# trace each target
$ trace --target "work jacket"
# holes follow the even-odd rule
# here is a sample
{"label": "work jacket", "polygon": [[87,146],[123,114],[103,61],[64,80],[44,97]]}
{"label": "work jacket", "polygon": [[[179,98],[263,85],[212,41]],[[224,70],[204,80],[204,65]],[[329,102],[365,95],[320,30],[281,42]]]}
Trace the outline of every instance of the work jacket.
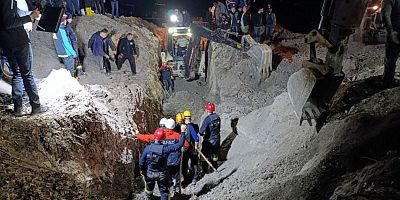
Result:
{"label": "work jacket", "polygon": [[160,72],[162,80],[167,80],[171,79],[172,74],[171,67],[167,66],[161,66],[160,68]]}
{"label": "work jacket", "polygon": [[140,168],[142,172],[146,172],[146,174],[157,172],[160,172],[165,173],[167,169],[167,159],[169,154],[177,151],[183,146],[184,142],[185,133],[182,133],[179,140],[179,143],[173,144],[172,145],[168,144],[163,144],[156,142],[151,143],[147,146],[145,148],[140,158],[139,163]]}
{"label": "work jacket", "polygon": [[65,26],[62,25],[59,29],[59,31],[55,34],[53,34],[53,38],[56,51],[58,57],[63,58],[72,57],[76,58],[77,56],[77,51],[76,53],[71,43],[66,31]]}
{"label": "work jacket", "polygon": [[[180,138],[180,134],[177,132],[176,132],[173,130],[165,129],[167,130],[164,130],[166,134],[166,139],[161,143],[167,145],[165,144],[171,145],[177,143],[179,143]],[[179,151],[175,151],[177,152],[170,153],[167,160],[167,165],[170,166],[176,166],[180,164],[180,156]],[[138,140],[148,143],[149,142],[154,141],[154,135],[152,134],[138,134],[137,136]],[[186,140],[184,143],[184,147],[187,148],[189,148],[189,144]]]}
{"label": "work jacket", "polygon": [[100,33],[95,33],[95,35],[93,37],[93,43],[91,47],[92,52],[94,56],[99,56],[103,57],[103,56],[107,55],[104,51],[103,45],[104,46],[103,42],[103,38],[100,35]]}
{"label": "work jacket", "polygon": [[205,118],[200,129],[200,135],[203,136],[204,136],[204,142],[208,142],[212,145],[219,145],[220,143],[220,136],[221,120],[219,116],[217,114],[213,113],[212,113]]}
{"label": "work jacket", "polygon": [[133,40],[130,41],[126,38],[124,38],[120,40],[120,43],[118,47],[118,54],[122,54],[121,53],[126,56],[132,56],[137,54],[136,49],[135,41]]}

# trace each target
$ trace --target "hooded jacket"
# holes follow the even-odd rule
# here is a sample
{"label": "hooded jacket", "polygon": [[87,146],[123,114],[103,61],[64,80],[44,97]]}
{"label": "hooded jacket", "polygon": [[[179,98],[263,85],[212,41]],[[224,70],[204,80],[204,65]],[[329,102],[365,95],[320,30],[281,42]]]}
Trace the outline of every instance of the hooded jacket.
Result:
{"label": "hooded jacket", "polygon": [[22,17],[19,16],[17,12],[17,4],[15,0],[1,0],[0,3],[0,47],[7,48],[14,48],[23,46],[29,44],[30,41],[26,32],[23,25],[32,21],[29,15]]}
{"label": "hooded jacket", "polygon": [[53,34],[54,43],[57,55],[61,58],[72,57],[76,58],[77,56],[77,54],[74,49],[68,36],[66,31],[65,26],[62,25],[59,29],[59,31],[55,34]]}

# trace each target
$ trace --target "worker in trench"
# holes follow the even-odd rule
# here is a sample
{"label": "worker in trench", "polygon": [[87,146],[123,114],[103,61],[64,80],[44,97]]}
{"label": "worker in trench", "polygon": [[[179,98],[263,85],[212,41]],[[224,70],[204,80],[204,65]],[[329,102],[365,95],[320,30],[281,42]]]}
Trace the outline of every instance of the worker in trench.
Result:
{"label": "worker in trench", "polygon": [[[198,135],[199,127],[197,124],[192,123],[192,116],[190,111],[188,110],[187,110],[183,112],[184,122],[185,123],[180,126],[187,126],[187,132],[186,139],[189,143],[189,148],[185,150],[184,151],[183,156],[182,167],[182,171],[184,179],[184,181],[183,185],[187,186],[190,182],[191,179],[193,184],[196,184],[199,179],[199,157],[198,152],[200,148]],[[192,180],[189,175],[189,159],[190,161],[193,177]]]}
{"label": "worker in trench", "polygon": [[[221,121],[220,117],[215,113],[215,104],[211,103],[206,103],[205,109],[208,115],[203,121],[199,132],[200,136],[203,136],[202,148],[202,152],[206,158],[210,161],[215,168],[218,168],[217,164],[220,147],[220,143],[221,141],[220,137]],[[202,171],[204,174],[209,172],[209,165],[203,159],[202,164]]]}
{"label": "worker in trench", "polygon": [[177,113],[176,115],[176,119],[175,117],[176,121],[175,132],[179,132],[180,130],[180,125],[184,123],[184,120],[183,113]]}
{"label": "worker in trench", "polygon": [[[181,180],[179,168],[180,169],[181,150],[173,152],[168,155],[167,164],[169,178],[172,191],[180,193],[180,182]],[[160,128],[164,130],[166,137],[162,142],[163,145],[173,145],[179,143],[181,130],[175,132],[176,122],[171,118],[168,119],[164,118],[160,122]],[[151,134],[139,134],[137,133],[133,136],[140,141],[148,143],[148,142],[152,142],[155,140],[155,136]],[[189,147],[189,143],[186,140],[183,147],[187,149]]]}
{"label": "worker in trench", "polygon": [[154,142],[146,146],[140,158],[139,163],[141,173],[144,177],[145,181],[145,191],[146,199],[151,199],[153,195],[153,191],[157,182],[161,196],[161,200],[167,200],[170,196],[169,189],[168,160],[170,155],[177,152],[181,149],[184,144],[185,137],[186,131],[186,125],[181,125],[181,135],[179,139],[179,143],[169,144],[164,144],[163,141],[166,140],[166,135],[165,130],[160,128],[155,131],[154,136]]}

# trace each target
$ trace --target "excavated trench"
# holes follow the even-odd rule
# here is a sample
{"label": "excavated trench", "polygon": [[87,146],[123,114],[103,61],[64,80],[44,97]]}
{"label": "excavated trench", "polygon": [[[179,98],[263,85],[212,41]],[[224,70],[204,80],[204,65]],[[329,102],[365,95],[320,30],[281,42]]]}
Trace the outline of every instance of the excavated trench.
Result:
{"label": "excavated trench", "polygon": [[50,107],[50,111],[44,115],[32,117],[28,116],[17,118],[5,113],[0,114],[0,199],[126,199],[136,193],[140,192],[143,187],[138,171],[137,160],[144,145],[131,138],[130,134],[136,129],[142,132],[153,132],[158,126],[158,122],[162,112],[161,102],[164,97],[164,92],[157,76],[158,68],[160,45],[157,38],[148,30],[143,22],[135,18],[122,18],[117,22],[105,16],[80,17],[76,26],[76,32],[83,47],[93,33],[104,28],[111,30],[115,29],[121,33],[131,32],[139,36],[135,43],[143,50],[137,61],[138,76],[133,77],[129,75],[129,68],[125,65],[121,71],[114,70],[111,79],[100,73],[94,65],[95,61],[91,53],[86,52],[85,64],[87,76],[81,76],[79,83],[64,70],[53,70],[63,68],[54,54],[52,34],[33,32],[32,37],[34,52],[34,74],[42,80],[39,92],[42,103]]}
{"label": "excavated trench", "polygon": [[[199,124],[204,117],[204,104],[209,101],[215,102],[222,121],[221,163],[218,172],[207,174],[195,185],[189,185],[181,195],[175,195],[174,199],[319,199],[398,199],[400,185],[399,136],[398,132],[400,123],[399,88],[383,91],[377,78],[373,78],[344,84],[339,90],[331,106],[331,111],[317,127],[299,127],[285,92],[287,79],[306,57],[305,46],[300,45],[301,37],[293,35],[291,40],[283,41],[281,45],[273,45],[274,52],[273,65],[275,70],[267,80],[260,84],[255,62],[248,56],[224,45],[212,43],[209,49],[209,67],[207,84],[199,84],[195,81],[176,80],[176,92],[166,99],[157,76],[160,44],[151,32],[142,28],[150,25],[134,18],[123,18],[116,22],[104,16],[82,20],[77,29],[79,37],[86,42],[92,33],[103,27],[132,32],[140,36],[137,42],[145,51],[141,51],[142,56],[138,60],[139,77],[129,77],[126,70],[114,72],[112,81],[98,78],[103,76],[90,64],[94,59],[88,55],[87,62],[89,75],[81,80],[84,86],[76,85],[75,80],[68,80],[56,90],[66,90],[63,94],[57,93],[43,99],[52,104],[50,113],[41,116],[16,118],[2,114],[0,118],[0,199],[142,199],[143,181],[139,174],[137,161],[144,144],[138,142],[130,137],[131,132],[136,129],[146,134],[156,129],[161,116],[174,117],[176,113],[188,109],[192,110],[194,122]],[[48,55],[52,50],[50,41],[43,35],[34,35],[38,58],[36,64],[44,70],[36,74],[45,74],[53,68],[42,60],[57,64]],[[42,89],[46,95],[54,92],[53,88],[47,86]],[[59,82],[49,79],[47,85],[54,85]],[[150,27],[153,31],[157,31],[157,27]],[[315,128],[321,129],[317,135]]]}

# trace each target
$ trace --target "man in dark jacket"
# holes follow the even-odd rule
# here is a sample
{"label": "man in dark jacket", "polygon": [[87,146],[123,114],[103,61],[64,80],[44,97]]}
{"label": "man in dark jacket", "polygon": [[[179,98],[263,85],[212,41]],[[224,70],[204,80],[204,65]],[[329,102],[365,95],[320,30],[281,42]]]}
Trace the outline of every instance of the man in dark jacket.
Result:
{"label": "man in dark jacket", "polygon": [[161,196],[161,200],[165,200],[169,199],[169,181],[167,169],[168,158],[170,153],[176,152],[184,145],[185,137],[186,126],[181,126],[181,135],[178,143],[170,144],[163,144],[162,142],[166,139],[166,135],[163,129],[157,129],[154,134],[155,142],[148,145],[144,150],[140,158],[139,163],[141,173],[145,178],[146,185],[145,186],[145,191],[147,199],[151,198],[155,187],[155,183],[157,182]]}
{"label": "man in dark jacket", "polygon": [[135,55],[137,55],[137,52],[135,42],[133,39],[133,35],[132,33],[128,33],[127,37],[122,39],[121,40],[118,46],[118,56],[117,65],[118,69],[121,69],[122,66],[126,60],[128,60],[131,68],[132,74],[135,75],[136,73]]}
{"label": "man in dark jacket", "polygon": [[103,57],[109,58],[109,57],[104,51],[104,46],[103,41],[108,35],[108,30],[106,29],[104,29],[99,32],[94,33],[89,41],[88,46],[89,50],[90,48],[92,52],[96,59],[96,63],[99,68],[102,73],[104,69],[103,62]]}
{"label": "man in dark jacket", "polygon": [[111,75],[111,66],[110,59],[114,59],[117,52],[117,50],[116,46],[113,41],[112,38],[114,35],[117,35],[117,31],[116,30],[112,30],[108,37],[104,39],[104,50],[106,54],[110,56],[110,58],[103,57],[104,67],[106,69],[106,73],[108,76]]}
{"label": "man in dark jacket", "polygon": [[[219,116],[215,113],[215,105],[212,103],[208,103],[206,106],[206,111],[208,115],[204,120],[200,128],[200,132],[199,132],[201,136],[205,136],[202,145],[202,152],[212,163],[215,168],[218,168],[217,164],[219,151],[220,147],[220,136],[221,120]],[[208,173],[208,165],[207,163],[203,161],[202,165],[203,173]]]}
{"label": "man in dark jacket", "polygon": [[248,6],[244,6],[246,7],[243,7],[243,12],[241,16],[240,24],[241,30],[243,34],[247,34],[249,33],[250,19],[250,12],[248,10]]}
{"label": "man in dark jacket", "polygon": [[266,38],[267,42],[269,42],[273,40],[273,34],[276,24],[276,16],[274,12],[272,11],[272,7],[269,3],[268,6],[268,10],[265,16],[266,16]]}
{"label": "man in dark jacket", "polygon": [[261,39],[261,35],[263,34],[264,30],[264,22],[263,17],[264,19],[263,12],[263,8],[260,8],[257,13],[253,14],[252,19],[253,24],[254,28],[255,41],[259,43],[260,43]]}
{"label": "man in dark jacket", "polygon": [[31,14],[20,18],[17,12],[17,4],[15,0],[0,0],[0,48],[2,48],[13,72],[12,87],[12,97],[14,105],[14,110],[13,114],[17,116],[22,116],[22,97],[24,93],[24,86],[29,98],[30,104],[32,107],[31,115],[39,114],[47,111],[48,108],[41,106],[36,85],[32,73],[32,67],[29,58],[29,47],[30,41],[26,32],[24,29],[23,24],[30,22],[39,17],[40,13],[38,10],[33,10]]}
{"label": "man in dark jacket", "polygon": [[384,83],[387,87],[391,87],[395,85],[395,81],[394,77],[395,73],[396,65],[400,52],[400,34],[399,36],[400,28],[400,0],[384,0],[382,14],[383,12],[383,17],[386,27],[388,34],[386,45],[385,66],[383,78]]}

